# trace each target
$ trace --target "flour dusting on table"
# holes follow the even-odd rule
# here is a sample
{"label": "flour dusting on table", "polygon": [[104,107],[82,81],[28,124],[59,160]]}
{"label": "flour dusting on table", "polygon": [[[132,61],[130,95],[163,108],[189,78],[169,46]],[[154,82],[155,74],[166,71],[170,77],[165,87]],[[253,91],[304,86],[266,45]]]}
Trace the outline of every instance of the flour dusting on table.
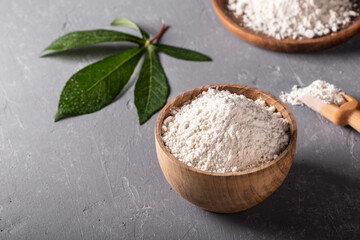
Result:
{"label": "flour dusting on table", "polygon": [[317,80],[313,82],[308,86],[300,89],[297,85],[294,85],[291,92],[289,93],[282,92],[280,99],[285,102],[287,102],[293,105],[303,105],[302,101],[300,100],[302,96],[307,95],[314,97],[328,104],[333,104],[339,106],[344,102],[343,94],[345,93],[340,89],[336,87],[336,86],[325,81]]}

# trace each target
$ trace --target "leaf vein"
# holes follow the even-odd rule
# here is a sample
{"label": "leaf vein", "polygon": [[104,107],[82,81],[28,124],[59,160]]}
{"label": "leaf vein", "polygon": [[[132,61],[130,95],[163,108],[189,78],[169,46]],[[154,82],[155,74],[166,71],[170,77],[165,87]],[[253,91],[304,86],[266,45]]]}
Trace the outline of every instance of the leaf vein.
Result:
{"label": "leaf vein", "polygon": [[104,76],[97,81],[89,88],[83,93],[79,95],[75,98],[72,99],[66,106],[68,107],[72,105],[72,103],[80,98],[85,95],[102,81],[111,74],[117,69],[134,57],[142,51],[145,47],[142,47],[134,54],[130,56],[115,67],[109,72]]}
{"label": "leaf vein", "polygon": [[150,103],[151,95],[152,78],[152,67],[153,63],[152,56],[152,52],[149,46],[148,50],[149,58],[150,61],[149,62],[150,67],[149,74],[150,74],[149,81],[149,91],[147,101],[145,107],[145,112],[149,111],[148,110],[148,107]]}

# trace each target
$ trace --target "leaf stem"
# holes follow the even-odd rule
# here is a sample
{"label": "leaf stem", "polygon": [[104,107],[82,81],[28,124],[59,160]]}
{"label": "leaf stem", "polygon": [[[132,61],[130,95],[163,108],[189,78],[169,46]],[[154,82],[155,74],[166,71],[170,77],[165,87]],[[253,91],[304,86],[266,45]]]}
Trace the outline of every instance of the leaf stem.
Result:
{"label": "leaf stem", "polygon": [[155,37],[150,40],[151,43],[158,39],[163,33],[165,29],[165,24],[163,23],[159,31],[156,35]]}

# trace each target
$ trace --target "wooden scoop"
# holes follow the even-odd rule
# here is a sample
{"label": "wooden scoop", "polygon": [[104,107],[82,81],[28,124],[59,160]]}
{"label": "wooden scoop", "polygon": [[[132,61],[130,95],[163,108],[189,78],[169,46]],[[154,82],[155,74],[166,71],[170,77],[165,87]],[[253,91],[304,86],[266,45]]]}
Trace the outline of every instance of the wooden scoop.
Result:
{"label": "wooden scoop", "polygon": [[349,95],[343,93],[343,96],[346,101],[338,107],[332,104],[327,104],[316,98],[306,95],[300,98],[302,102],[332,122],[336,124],[341,126],[350,125],[360,133],[360,110],[358,110],[359,105],[357,100]]}

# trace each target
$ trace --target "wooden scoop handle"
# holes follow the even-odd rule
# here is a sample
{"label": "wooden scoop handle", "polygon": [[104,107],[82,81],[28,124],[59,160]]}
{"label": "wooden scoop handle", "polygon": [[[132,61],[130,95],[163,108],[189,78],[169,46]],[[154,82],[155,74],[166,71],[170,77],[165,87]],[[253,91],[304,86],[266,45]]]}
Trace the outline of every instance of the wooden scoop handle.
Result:
{"label": "wooden scoop handle", "polygon": [[351,111],[353,112],[349,115],[348,120],[348,124],[358,131],[359,133],[360,131],[360,110],[354,110],[356,111]]}

